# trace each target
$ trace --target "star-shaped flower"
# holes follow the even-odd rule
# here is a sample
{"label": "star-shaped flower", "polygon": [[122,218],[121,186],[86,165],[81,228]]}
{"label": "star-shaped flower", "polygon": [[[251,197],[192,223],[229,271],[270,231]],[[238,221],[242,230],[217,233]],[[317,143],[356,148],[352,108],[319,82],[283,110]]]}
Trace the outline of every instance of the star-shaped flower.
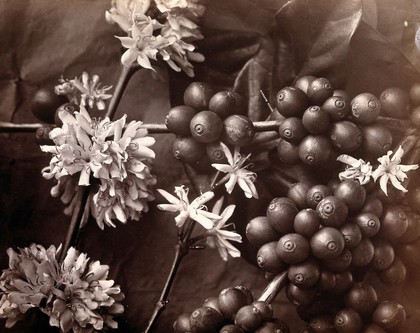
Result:
{"label": "star-shaped flower", "polygon": [[237,233],[233,231],[225,230],[230,224],[226,225],[227,220],[231,217],[235,209],[236,205],[230,205],[225,208],[221,214],[220,213],[222,207],[223,201],[223,197],[217,201],[213,207],[212,212],[221,216],[221,218],[215,222],[214,227],[206,232],[208,236],[206,242],[209,247],[218,249],[220,255],[224,261],[227,261],[229,255],[233,257],[240,257],[240,251],[232,245],[229,241],[242,242],[242,237]]}
{"label": "star-shaped flower", "polygon": [[375,182],[378,178],[379,180],[380,187],[387,196],[387,186],[389,180],[393,186],[398,189],[405,193],[408,189],[405,189],[401,183],[407,178],[406,172],[411,170],[415,170],[419,167],[417,164],[413,165],[404,165],[400,164],[404,151],[400,145],[392,157],[391,156],[393,153],[391,149],[388,153],[377,160],[381,163],[380,164],[377,169],[373,171],[372,176]]}
{"label": "star-shaped flower", "polygon": [[346,180],[353,180],[357,179],[361,185],[367,184],[369,182],[372,175],[372,167],[369,162],[366,162],[362,159],[357,159],[351,156],[343,154],[338,157],[337,160],[343,163],[347,164],[345,171],[344,171],[339,174],[339,178],[341,181]]}
{"label": "star-shaped flower", "polygon": [[85,72],[83,72],[81,78],[75,78],[73,81],[74,86],[80,91],[81,95],[81,105],[85,106],[89,106],[91,109],[96,104],[98,110],[105,110],[105,104],[104,100],[106,100],[112,97],[112,94],[109,94],[106,92],[112,88],[112,86],[106,86],[100,87],[99,75],[93,75],[91,80],[89,80],[89,75]]}
{"label": "star-shaped flower", "polygon": [[232,193],[234,186],[238,183],[247,198],[254,198],[258,199],[258,194],[254,183],[256,179],[256,173],[246,169],[250,165],[243,166],[244,164],[249,158],[251,154],[244,157],[239,153],[239,147],[234,147],[234,154],[232,154],[227,146],[223,143],[221,143],[222,148],[228,161],[228,164],[211,164],[214,168],[222,172],[227,174],[219,183],[227,181],[225,185],[228,193]]}
{"label": "star-shaped flower", "polygon": [[189,189],[184,186],[176,186],[175,191],[176,197],[164,190],[160,189],[156,190],[171,204],[159,204],[157,207],[162,210],[173,212],[180,212],[175,218],[177,228],[178,227],[182,227],[188,218],[190,218],[201,224],[204,228],[209,229],[213,228],[214,224],[214,221],[221,218],[219,215],[206,211],[207,207],[203,205],[214,197],[214,193],[210,191],[204,193],[190,203],[189,202],[188,195]]}

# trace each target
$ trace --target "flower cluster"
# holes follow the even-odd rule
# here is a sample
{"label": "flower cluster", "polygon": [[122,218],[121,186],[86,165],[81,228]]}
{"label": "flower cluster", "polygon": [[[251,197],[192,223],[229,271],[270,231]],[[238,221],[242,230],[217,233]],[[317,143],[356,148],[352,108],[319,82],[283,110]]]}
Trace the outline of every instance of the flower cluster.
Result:
{"label": "flower cluster", "polygon": [[345,170],[339,174],[340,180],[351,179],[356,179],[363,185],[369,182],[371,177],[376,182],[379,178],[379,184],[382,191],[387,195],[387,187],[389,180],[394,187],[403,192],[408,192],[401,183],[407,178],[406,171],[415,170],[420,166],[416,165],[402,165],[401,163],[404,152],[403,148],[400,145],[391,158],[393,152],[392,150],[388,151],[386,155],[378,158],[379,165],[374,171],[370,163],[360,159],[358,160],[348,155],[341,155],[336,159],[339,161],[348,164]]}
{"label": "flower cluster", "polygon": [[59,85],[55,86],[55,93],[59,95],[63,95],[67,97],[69,101],[76,104],[80,104],[83,106],[93,108],[95,104],[98,110],[105,110],[105,101],[113,96],[106,92],[112,88],[112,86],[101,86],[98,75],[94,75],[90,81],[89,76],[86,72],[83,72],[80,78],[76,77],[75,79],[70,80],[62,78],[59,79]]}
{"label": "flower cluster", "polygon": [[98,261],[89,263],[89,258],[84,254],[79,254],[74,248],[70,248],[63,262],[59,264],[57,258],[60,249],[51,246],[47,249],[40,245],[33,244],[29,247],[21,249],[17,252],[10,248],[8,249],[9,261],[9,268],[4,270],[0,278],[0,318],[6,318],[6,326],[11,327],[18,321],[22,319],[29,309],[37,308],[50,317],[49,322],[51,326],[59,327],[62,332],[89,332],[100,331],[107,328],[117,328],[117,322],[113,320],[113,316],[122,313],[125,308],[118,302],[125,298],[118,285],[114,285],[114,280],[107,280],[109,268],[107,265],[101,265]]}
{"label": "flower cluster", "polygon": [[106,12],[106,18],[109,23],[117,23],[128,36],[119,37],[123,47],[127,49],[120,60],[126,67],[136,62],[142,67],[154,70],[150,60],[163,60],[174,70],[178,72],[182,70],[189,76],[194,76],[193,67],[189,60],[203,61],[205,57],[194,51],[196,47],[190,43],[203,38],[196,21],[203,15],[205,7],[197,0],[113,0],[111,9]]}
{"label": "flower cluster", "polygon": [[88,186],[94,181],[91,200],[91,213],[96,219],[99,226],[103,229],[104,223],[110,226],[115,226],[112,220],[117,219],[124,223],[129,219],[139,220],[143,211],[148,212],[148,202],[154,200],[152,189],[156,182],[156,178],[150,173],[150,162],[155,156],[154,150],[148,148],[156,142],[154,138],[147,136],[147,130],[141,128],[142,122],[138,121],[133,121],[126,125],[126,115],[114,122],[106,118],[102,120],[91,117],[82,105],[80,111],[73,115],[64,110],[59,112],[59,116],[63,123],[63,127],[53,129],[50,133],[50,137],[56,144],[52,146],[46,145],[40,147],[42,151],[53,154],[50,165],[41,171],[46,179],[56,178],[59,183],[52,189],[52,194],[57,196],[63,193],[62,199],[70,205],[74,200],[74,191],[77,186]]}

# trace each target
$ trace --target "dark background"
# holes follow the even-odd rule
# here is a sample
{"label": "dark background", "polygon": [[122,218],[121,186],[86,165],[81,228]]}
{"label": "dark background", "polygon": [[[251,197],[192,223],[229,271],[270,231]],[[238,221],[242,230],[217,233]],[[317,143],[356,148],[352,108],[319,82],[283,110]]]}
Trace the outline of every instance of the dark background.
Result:
{"label": "dark background", "polygon": [[[420,9],[416,1],[292,1],[276,15],[286,1],[209,0],[207,11],[202,24],[206,39],[200,43],[200,49],[207,57],[206,63],[197,67],[197,80],[204,80],[218,87],[234,87],[249,98],[249,116],[254,119],[263,119],[268,110],[258,96],[258,89],[264,89],[272,96],[283,86],[291,83],[297,76],[309,74],[328,77],[337,88],[345,89],[352,94],[367,91],[378,95],[386,86],[394,85],[407,88],[418,79],[420,58],[412,37],[420,18]],[[53,87],[61,75],[70,79],[86,71],[91,75],[98,74],[105,85],[115,84],[119,75],[120,43],[113,35],[122,35],[118,28],[105,22],[104,13],[110,6],[110,1],[98,0],[56,1],[50,0],[28,1],[0,1],[0,93],[0,121],[37,122],[29,108],[31,98],[37,89],[46,86]],[[77,247],[92,258],[110,266],[111,278],[121,285],[126,297],[124,303],[126,310],[120,321],[120,332],[140,331],[145,326],[162,287],[172,259],[176,235],[173,217],[160,212],[152,204],[152,209],[142,220],[102,231],[93,223],[86,225]],[[40,169],[48,164],[49,157],[40,152],[32,134],[1,134],[0,139],[0,261],[2,269],[7,266],[6,248],[26,246],[33,242],[46,245],[63,243],[69,218],[63,215],[61,202],[48,195],[53,182],[42,179]],[[215,250],[191,252],[184,260],[170,297],[170,303],[155,332],[168,332],[177,315],[194,310],[208,297],[215,296],[223,288],[239,284],[246,285],[257,298],[266,285],[263,272],[242,258],[223,262]],[[172,104],[178,104],[184,88],[191,80],[181,74],[168,73],[163,66],[159,71],[160,79],[153,78],[150,71],[140,70],[132,78],[115,117],[128,113],[129,119],[161,123]],[[411,246],[411,256],[405,259],[409,269],[406,284],[397,288],[388,288],[375,281],[381,292],[380,299],[395,299],[406,306],[408,317],[403,332],[415,333],[420,322],[418,306],[420,302],[417,250],[420,246],[416,243]],[[153,170],[158,179],[157,187],[172,191],[173,185],[189,184],[181,167],[171,155],[172,135],[156,135],[157,141],[155,148],[157,155]],[[303,325],[282,293],[274,303],[276,316],[285,319],[297,333]],[[31,313],[26,320],[16,325],[12,332],[46,332],[45,318]],[[266,209],[252,201],[236,208],[248,217],[239,221],[243,229],[248,220]],[[245,242],[244,254],[250,252]],[[404,28],[403,21],[411,22]]]}

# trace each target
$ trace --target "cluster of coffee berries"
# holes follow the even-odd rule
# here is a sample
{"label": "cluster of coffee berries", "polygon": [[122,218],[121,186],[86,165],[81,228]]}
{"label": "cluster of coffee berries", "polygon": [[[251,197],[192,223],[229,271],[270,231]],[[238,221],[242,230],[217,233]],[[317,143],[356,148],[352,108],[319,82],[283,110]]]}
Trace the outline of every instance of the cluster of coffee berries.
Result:
{"label": "cluster of coffee berries", "polygon": [[270,304],[263,301],[254,301],[252,294],[245,286],[236,286],[224,289],[219,292],[218,296],[207,299],[202,305],[191,313],[185,313],[180,315],[174,323],[173,328],[175,333],[244,333],[248,332],[261,333],[290,333],[289,329],[287,325],[284,321],[273,318],[273,310]]}
{"label": "cluster of coffee berries", "polygon": [[[305,309],[309,309],[320,302],[329,302],[331,294],[336,302],[342,299],[355,282],[363,279],[367,271],[374,272],[383,283],[392,286],[402,284],[406,276],[406,267],[395,251],[396,245],[400,243],[410,243],[420,237],[420,216],[399,204],[384,205],[379,197],[372,192],[368,192],[359,182],[350,180],[336,183],[331,182],[330,186],[319,184],[315,185],[299,182],[290,187],[286,197],[278,197],[273,199],[267,208],[266,215],[253,218],[246,227],[246,235],[249,242],[257,249],[257,263],[265,271],[268,278],[283,271],[287,271],[288,281],[286,288],[286,294],[290,301],[297,305],[302,319],[309,322],[312,318],[306,314]],[[354,332],[336,329],[339,332]]]}
{"label": "cluster of coffee berries", "polygon": [[373,160],[387,153],[392,145],[392,132],[385,126],[376,121],[381,112],[381,101],[371,93],[362,93],[355,96],[351,99],[348,93],[342,90],[334,90],[329,80],[325,78],[316,78],[312,76],[304,76],[297,79],[294,86],[288,86],[282,89],[277,93],[275,103],[276,109],[284,118],[279,127],[280,140],[277,147],[279,161],[289,164],[295,164],[301,162],[313,166],[329,166],[339,154],[356,152],[359,156],[363,155],[366,160]]}
{"label": "cluster of coffee berries", "polygon": [[167,128],[177,136],[173,144],[173,148],[174,156],[181,161],[190,165],[195,165],[207,160],[213,163],[219,163],[225,160],[225,156],[223,150],[220,145],[221,141],[230,146],[245,146],[251,143],[254,137],[254,127],[252,121],[247,117],[243,115],[245,108],[245,102],[242,96],[234,92],[224,90],[215,93],[211,87],[204,82],[193,82],[186,89],[184,93],[184,105],[177,106],[171,109],[167,115],[165,121]]}

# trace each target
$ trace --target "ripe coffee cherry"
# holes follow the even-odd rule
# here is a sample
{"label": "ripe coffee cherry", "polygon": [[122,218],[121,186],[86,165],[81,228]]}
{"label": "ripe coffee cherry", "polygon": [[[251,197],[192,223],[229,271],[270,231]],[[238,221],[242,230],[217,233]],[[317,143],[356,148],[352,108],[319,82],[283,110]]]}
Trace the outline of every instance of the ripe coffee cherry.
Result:
{"label": "ripe coffee cherry", "polygon": [[306,94],[307,92],[307,90],[311,82],[316,79],[316,77],[308,75],[309,76],[303,76],[297,79],[294,85],[295,87],[300,89],[301,90]]}
{"label": "ripe coffee cherry", "polygon": [[214,93],[212,88],[208,84],[204,82],[192,82],[186,89],[184,93],[184,104],[193,108],[197,110],[197,111],[208,110],[210,100]]}
{"label": "ripe coffee cherry", "polygon": [[361,93],[352,99],[351,104],[351,111],[352,119],[356,122],[362,124],[368,124],[374,122],[379,115],[381,107],[379,100],[373,95],[369,93]]}
{"label": "ripe coffee cherry", "polygon": [[54,122],[56,126],[61,127],[63,124],[62,120],[60,118],[60,113],[61,115],[64,110],[72,115],[76,112],[80,112],[80,108],[77,104],[73,103],[65,103],[60,106],[57,109],[54,116]]}
{"label": "ripe coffee cherry", "polygon": [[329,132],[329,136],[334,147],[338,150],[342,152],[352,152],[358,149],[362,145],[363,139],[362,131],[357,125],[350,121],[345,120],[343,121],[338,121],[332,125]]}
{"label": "ripe coffee cherry", "polygon": [[345,302],[346,306],[355,310],[363,317],[371,315],[377,306],[378,302],[377,294],[375,290],[370,284],[363,282],[358,282],[352,286],[350,290],[346,293],[345,298]]}
{"label": "ripe coffee cherry", "polygon": [[236,313],[239,309],[248,304],[246,295],[240,290],[234,287],[230,287],[222,290],[218,296],[218,302],[220,311],[225,318],[233,320]]}
{"label": "ripe coffee cherry", "polygon": [[216,297],[213,297],[206,299],[201,306],[202,307],[207,307],[212,308],[220,313],[221,313],[219,307],[218,302],[218,298]]}
{"label": "ripe coffee cherry", "polygon": [[325,133],[328,129],[330,125],[330,118],[328,113],[319,106],[310,106],[303,114],[302,119],[302,123],[307,132],[314,134],[320,134]]}
{"label": "ripe coffee cherry", "polygon": [[244,331],[238,326],[233,324],[229,324],[224,326],[220,329],[219,333],[244,333]]}
{"label": "ripe coffee cherry", "polygon": [[324,260],[323,263],[327,268],[334,272],[343,272],[347,270],[350,266],[352,261],[352,256],[350,251],[346,249],[344,249],[340,255],[336,258]]}
{"label": "ripe coffee cherry", "polygon": [[314,166],[324,166],[329,159],[332,151],[332,146],[330,142],[326,136],[320,135],[309,135],[304,138],[301,142],[299,146],[299,156],[302,162],[309,165]]}
{"label": "ripe coffee cherry", "polygon": [[254,137],[255,131],[254,126],[252,122],[248,117],[240,115],[233,115],[226,118],[223,123],[224,125],[224,131],[223,136],[225,141],[229,144],[236,146],[243,146],[247,145],[251,143]]}
{"label": "ripe coffee cherry", "polygon": [[190,314],[188,313],[183,313],[185,314],[181,314],[173,324],[173,332],[176,333],[186,333],[191,332]]}
{"label": "ripe coffee cherry", "polygon": [[349,103],[348,102],[344,97],[340,96],[332,96],[327,99],[322,106],[322,109],[329,114],[331,120],[333,121],[337,121],[344,120],[350,113],[351,108]]}
{"label": "ripe coffee cherry", "polygon": [[298,212],[298,210],[295,204],[291,199],[283,197],[279,197],[273,199],[268,206],[266,214],[269,222],[274,229],[280,233],[283,234],[289,233],[293,231],[294,218]]}
{"label": "ripe coffee cherry", "polygon": [[413,108],[410,116],[410,119],[413,125],[418,128],[420,127],[420,106],[416,106],[418,107]]}
{"label": "ripe coffee cherry", "polygon": [[397,241],[400,243],[408,243],[412,242],[416,240],[420,237],[420,215],[414,212],[410,211],[406,213],[408,222],[408,226],[406,231]]}
{"label": "ripe coffee cherry", "polygon": [[403,323],[406,319],[406,314],[403,306],[395,302],[391,301],[384,301],[379,303],[372,315],[373,322],[379,325],[383,328],[388,332],[397,332]]}
{"label": "ripe coffee cherry", "polygon": [[55,113],[58,107],[64,103],[68,102],[67,98],[63,96],[55,94],[53,90],[45,88],[40,88],[35,94],[32,99],[31,104],[31,110],[35,117],[44,122],[50,124],[54,124]]}
{"label": "ripe coffee cherry", "polygon": [[195,140],[191,137],[179,137],[174,140],[173,145],[173,151],[175,158],[181,161],[189,164],[193,164],[197,163],[200,159],[204,157],[205,153],[205,145]]}
{"label": "ripe coffee cherry", "polygon": [[374,249],[374,253],[373,257],[371,261],[372,267],[376,270],[381,271],[386,269],[391,266],[391,265],[394,260],[395,255],[394,253],[394,249],[391,243],[385,240],[379,239],[373,240]]}
{"label": "ripe coffee cherry", "polygon": [[278,319],[272,322],[266,322],[261,325],[258,329],[253,332],[255,333],[290,333],[290,330],[288,326],[284,321]]}
{"label": "ripe coffee cherry", "polygon": [[288,164],[295,164],[299,162],[300,161],[299,154],[299,146],[298,146],[287,141],[283,139],[280,139],[278,143],[277,150],[278,157],[281,162]]}
{"label": "ripe coffee cherry", "polygon": [[258,328],[261,325],[262,321],[262,317],[260,312],[257,308],[252,305],[247,305],[239,309],[235,316],[235,325],[239,326],[241,329],[247,332],[251,332]]}
{"label": "ripe coffee cherry", "polygon": [[337,258],[342,252],[344,248],[345,244],[344,238],[340,231],[334,228],[328,227],[322,228],[313,235],[310,241],[310,247],[313,255],[321,260]]}
{"label": "ripe coffee cherry", "polygon": [[310,187],[309,183],[303,182],[298,182],[290,186],[290,187],[287,193],[287,197],[294,201],[296,205],[299,209],[302,209],[307,207],[306,199],[306,195]]}
{"label": "ripe coffee cherry", "polygon": [[410,103],[409,94],[401,88],[395,87],[391,87],[384,90],[381,94],[379,98],[381,105],[381,109],[387,116],[400,119],[407,118],[409,114],[410,107]]}
{"label": "ripe coffee cherry", "polygon": [[304,288],[309,287],[315,286],[319,279],[321,272],[319,265],[314,259],[309,259],[301,263],[296,264],[289,266],[288,271],[288,277],[289,281],[297,286]]}
{"label": "ripe coffee cherry", "polygon": [[362,143],[362,148],[366,155],[373,160],[375,160],[379,157],[384,155],[390,150],[392,146],[393,138],[391,131],[387,127],[377,124],[370,124],[362,127],[362,134],[364,139]]}
{"label": "ripe coffee cherry", "polygon": [[353,276],[351,272],[347,270],[347,271],[342,272],[338,273],[335,274],[335,278],[336,282],[335,287],[330,291],[333,293],[337,295],[339,295],[347,291],[351,288],[354,283],[353,278]]}
{"label": "ripe coffee cherry", "polygon": [[277,254],[277,241],[273,241],[265,244],[258,250],[257,257],[257,263],[263,270],[267,272],[276,273],[285,267],[285,264],[280,258]]}
{"label": "ripe coffee cherry", "polygon": [[219,116],[215,113],[211,111],[201,111],[194,116],[191,120],[190,124],[190,128],[192,136],[198,141],[204,143],[208,143],[213,142],[219,139],[223,131],[223,122]]}
{"label": "ripe coffee cherry", "polygon": [[377,275],[382,282],[390,286],[398,286],[402,284],[405,280],[407,274],[407,270],[406,267],[399,257],[395,256],[393,261],[391,265],[387,268],[378,272],[377,271]]}
{"label": "ripe coffee cherry", "polygon": [[389,240],[393,240],[397,239],[403,235],[408,228],[408,221],[407,216],[404,210],[401,206],[396,205],[392,205],[387,207],[382,216],[380,222],[381,222],[380,235],[384,237]]}
{"label": "ripe coffee cherry", "polygon": [[311,103],[315,105],[322,105],[329,97],[333,96],[333,88],[329,80],[325,78],[318,78],[314,80],[313,80],[309,86],[307,92],[307,94]]}
{"label": "ripe coffee cherry", "polygon": [[326,197],[332,195],[332,193],[328,186],[320,184],[312,187],[309,190],[306,197],[307,203],[310,208],[315,209],[320,201]]}
{"label": "ripe coffee cherry", "polygon": [[362,333],[387,333],[382,327],[374,323],[372,323],[365,327]]}
{"label": "ripe coffee cherry", "polygon": [[280,235],[271,225],[268,220],[269,219],[265,216],[254,217],[247,225],[246,228],[246,235],[248,240],[255,248],[259,248],[265,244],[279,239]]}
{"label": "ripe coffee cherry", "polygon": [[345,90],[337,89],[338,90],[334,90],[333,95],[334,96],[340,97],[344,98],[346,102],[350,102],[351,99],[349,93],[348,94]]}
{"label": "ripe coffee cherry", "polygon": [[334,321],[332,317],[331,316],[327,316],[323,315],[325,316],[318,316],[314,318],[311,319],[308,325],[310,333],[335,333],[337,332],[334,327]]}
{"label": "ripe coffee cherry", "polygon": [[301,90],[297,88],[293,87],[285,87],[278,92],[276,98],[276,107],[278,112],[285,117],[301,117],[306,108],[309,106],[308,96]]}
{"label": "ripe coffee cherry", "polygon": [[337,281],[336,280],[336,274],[330,270],[323,268],[321,271],[320,277],[317,286],[319,290],[331,292],[335,289]]}
{"label": "ripe coffee cherry", "polygon": [[212,96],[209,102],[209,110],[214,112],[218,114],[222,119],[224,119],[229,116],[235,114],[243,114],[245,109],[245,101],[243,97],[237,93],[229,91],[220,91]]}
{"label": "ripe coffee cherry", "polygon": [[409,91],[409,95],[410,101],[413,106],[419,106],[420,104],[420,84],[419,82],[415,82],[411,87]]}
{"label": "ripe coffee cherry", "polygon": [[290,302],[291,302],[296,305],[301,306],[306,306],[312,303],[316,297],[317,292],[315,288],[303,288],[294,284],[291,283],[287,285],[286,291],[286,295]]}
{"label": "ripe coffee cherry", "polygon": [[307,132],[304,127],[300,118],[296,117],[289,117],[282,121],[279,127],[279,133],[281,137],[285,140],[290,142],[294,144],[298,144],[307,134]]}
{"label": "ripe coffee cherry", "polygon": [[367,266],[371,261],[373,257],[374,253],[374,247],[371,240],[368,238],[362,238],[362,239],[357,246],[352,249],[351,248],[352,258],[352,265],[356,267],[358,267]]}
{"label": "ripe coffee cherry", "polygon": [[294,231],[298,233],[307,238],[312,237],[314,233],[318,231],[320,227],[320,218],[316,211],[310,208],[299,211],[294,220]]}
{"label": "ripe coffee cherry", "polygon": [[227,160],[223,149],[219,141],[214,141],[216,142],[208,143],[206,146],[206,152],[211,162],[216,163],[225,163]]}
{"label": "ripe coffee cherry", "polygon": [[345,241],[345,244],[346,248],[351,249],[355,248],[360,242],[362,238],[362,233],[359,226],[357,224],[351,223],[344,223],[346,224],[342,225],[339,229],[343,236]]}
{"label": "ripe coffee cherry", "polygon": [[307,259],[310,253],[309,243],[306,238],[299,234],[295,233],[289,233],[280,238],[277,245],[277,254],[283,262],[290,264],[294,264],[299,263]]}
{"label": "ripe coffee cherry", "polygon": [[339,311],[336,315],[334,321],[334,326],[339,333],[359,333],[361,329],[363,324],[362,319],[358,313],[354,309],[346,308]]}
{"label": "ripe coffee cherry", "polygon": [[197,113],[195,109],[191,107],[183,105],[173,107],[165,117],[165,123],[168,129],[175,134],[180,135],[186,136],[190,135],[190,123],[192,119]]}
{"label": "ripe coffee cherry", "polygon": [[211,333],[219,330],[224,324],[224,319],[222,315],[217,311],[212,308],[204,307],[200,307],[193,312],[190,317],[191,327],[191,333]]}
{"label": "ripe coffee cherry", "polygon": [[273,315],[273,310],[272,305],[263,301],[257,301],[251,304],[253,306],[258,309],[261,315],[262,321],[269,321],[272,319]]}
{"label": "ripe coffee cherry", "polygon": [[361,231],[363,237],[372,237],[377,234],[380,228],[380,223],[379,219],[376,215],[369,213],[361,213],[357,215],[356,215],[352,221],[354,223],[358,225]]}
{"label": "ripe coffee cherry", "polygon": [[383,206],[381,201],[377,196],[371,195],[367,195],[366,198],[365,202],[362,208],[361,207],[360,213],[371,213],[377,216],[377,217],[381,217],[383,213]]}
{"label": "ripe coffee cherry", "polygon": [[52,139],[50,139],[49,135],[51,131],[52,131],[54,127],[50,125],[45,125],[47,126],[43,126],[37,129],[35,133],[35,139],[37,144],[40,145],[53,145],[54,143]]}
{"label": "ripe coffee cherry", "polygon": [[338,185],[334,191],[334,196],[339,198],[345,202],[349,210],[349,212],[353,213],[359,211],[363,206],[365,202],[366,198],[366,192],[364,188],[358,181],[350,180],[344,180]]}
{"label": "ripe coffee cherry", "polygon": [[346,220],[348,213],[348,208],[343,200],[335,196],[328,196],[320,201],[317,206],[316,210],[321,219],[321,224],[326,227],[338,227],[344,224]]}

